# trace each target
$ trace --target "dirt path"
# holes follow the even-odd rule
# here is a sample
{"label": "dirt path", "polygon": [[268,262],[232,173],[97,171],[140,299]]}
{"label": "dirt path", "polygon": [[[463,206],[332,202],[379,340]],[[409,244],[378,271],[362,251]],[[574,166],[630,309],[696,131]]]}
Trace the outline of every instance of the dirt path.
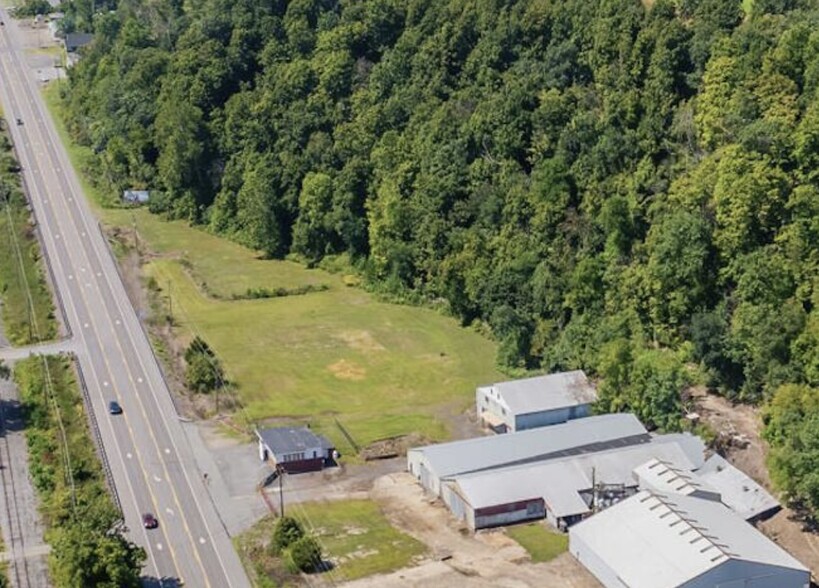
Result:
{"label": "dirt path", "polygon": [[[692,393],[698,412],[704,421],[727,441],[735,440],[726,447],[726,457],[731,463],[768,489],[775,497],[777,495],[772,486],[765,462],[768,448],[766,443],[760,436],[762,425],[758,408],[745,405],[733,405],[723,397],[707,394],[701,389]],[[819,577],[819,536],[805,527],[788,507],[767,520],[756,524],[760,530],[811,569],[813,577]]]}
{"label": "dirt path", "polygon": [[393,525],[427,545],[430,551],[430,558],[418,566],[401,570],[388,575],[376,576],[349,583],[349,587],[368,588],[396,586],[439,586],[472,588],[495,587],[536,587],[597,588],[601,585],[567,553],[547,563],[530,563],[526,551],[502,531],[496,530],[474,534],[457,525],[448,512],[439,502],[426,495],[410,474],[403,472],[384,476],[376,480],[370,495],[379,505]]}

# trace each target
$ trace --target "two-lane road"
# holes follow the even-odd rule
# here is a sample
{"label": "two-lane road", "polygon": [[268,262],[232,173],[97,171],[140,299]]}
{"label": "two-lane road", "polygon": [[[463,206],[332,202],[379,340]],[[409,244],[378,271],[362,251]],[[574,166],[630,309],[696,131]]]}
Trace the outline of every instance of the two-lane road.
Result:
{"label": "two-lane road", "polygon": [[[216,513],[179,422],[164,379],[101,234],[22,54],[17,29],[2,9],[0,17],[6,24],[0,28],[0,97],[17,151],[56,287],[62,299],[66,319],[74,335],[74,344],[131,538],[145,548],[150,557],[144,574],[169,587],[180,579],[187,586],[222,588],[245,588],[250,584],[228,537]],[[154,512],[160,523],[158,530],[142,529],[141,513]],[[107,403],[116,398],[125,409],[122,415],[108,415]]]}

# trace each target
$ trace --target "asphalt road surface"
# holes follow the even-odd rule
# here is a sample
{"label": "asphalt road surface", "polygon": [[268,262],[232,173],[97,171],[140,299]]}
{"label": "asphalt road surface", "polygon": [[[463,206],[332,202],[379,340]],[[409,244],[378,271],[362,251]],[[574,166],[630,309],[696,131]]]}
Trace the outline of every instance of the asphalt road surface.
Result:
{"label": "asphalt road surface", "polygon": [[[129,537],[147,550],[146,584],[168,587],[178,585],[219,588],[244,588],[250,585],[236,553],[208,495],[201,472],[197,471],[189,442],[181,428],[168,389],[100,231],[22,54],[19,32],[5,10],[0,10],[0,69],[0,98],[14,141],[59,298],[74,339],[74,345],[129,531]],[[153,512],[160,523],[156,530],[143,529],[141,513]],[[125,410],[121,415],[108,415],[107,404],[116,398]]]}

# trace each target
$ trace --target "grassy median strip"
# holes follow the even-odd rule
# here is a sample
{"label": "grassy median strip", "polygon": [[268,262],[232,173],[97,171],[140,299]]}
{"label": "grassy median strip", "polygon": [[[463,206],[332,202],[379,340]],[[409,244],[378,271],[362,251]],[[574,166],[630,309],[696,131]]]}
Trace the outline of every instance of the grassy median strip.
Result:
{"label": "grassy median strip", "polygon": [[32,480],[40,500],[40,508],[46,528],[45,538],[52,548],[49,558],[50,575],[55,586],[139,587],[139,573],[145,557],[144,551],[127,541],[120,532],[120,516],[107,490],[104,473],[92,440],[82,400],[71,361],[64,357],[45,357],[35,356],[17,363],[14,368],[14,378],[21,395]]}
{"label": "grassy median strip", "polygon": [[[57,335],[57,327],[52,300],[45,276],[45,271],[31,215],[21,187],[17,163],[13,156],[8,135],[4,130],[0,134],[0,299],[2,303],[3,333],[12,344],[20,346],[52,339]],[[0,121],[5,130],[5,121]]]}

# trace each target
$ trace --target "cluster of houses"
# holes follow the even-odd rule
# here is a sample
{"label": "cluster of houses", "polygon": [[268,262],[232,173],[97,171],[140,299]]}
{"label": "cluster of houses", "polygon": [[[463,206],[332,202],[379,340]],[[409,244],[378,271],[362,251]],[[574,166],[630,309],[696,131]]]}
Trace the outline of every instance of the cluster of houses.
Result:
{"label": "cluster of houses", "polygon": [[718,455],[708,455],[701,439],[688,433],[650,434],[633,414],[590,415],[597,394],[583,372],[575,371],[479,387],[476,392],[476,411],[483,425],[502,434],[409,449],[406,465],[426,491],[438,498],[472,530],[540,519],[569,534],[569,551],[608,588],[746,587],[761,588],[807,588],[810,584],[810,570],[749,524],[776,512],[780,505],[764,488]]}

